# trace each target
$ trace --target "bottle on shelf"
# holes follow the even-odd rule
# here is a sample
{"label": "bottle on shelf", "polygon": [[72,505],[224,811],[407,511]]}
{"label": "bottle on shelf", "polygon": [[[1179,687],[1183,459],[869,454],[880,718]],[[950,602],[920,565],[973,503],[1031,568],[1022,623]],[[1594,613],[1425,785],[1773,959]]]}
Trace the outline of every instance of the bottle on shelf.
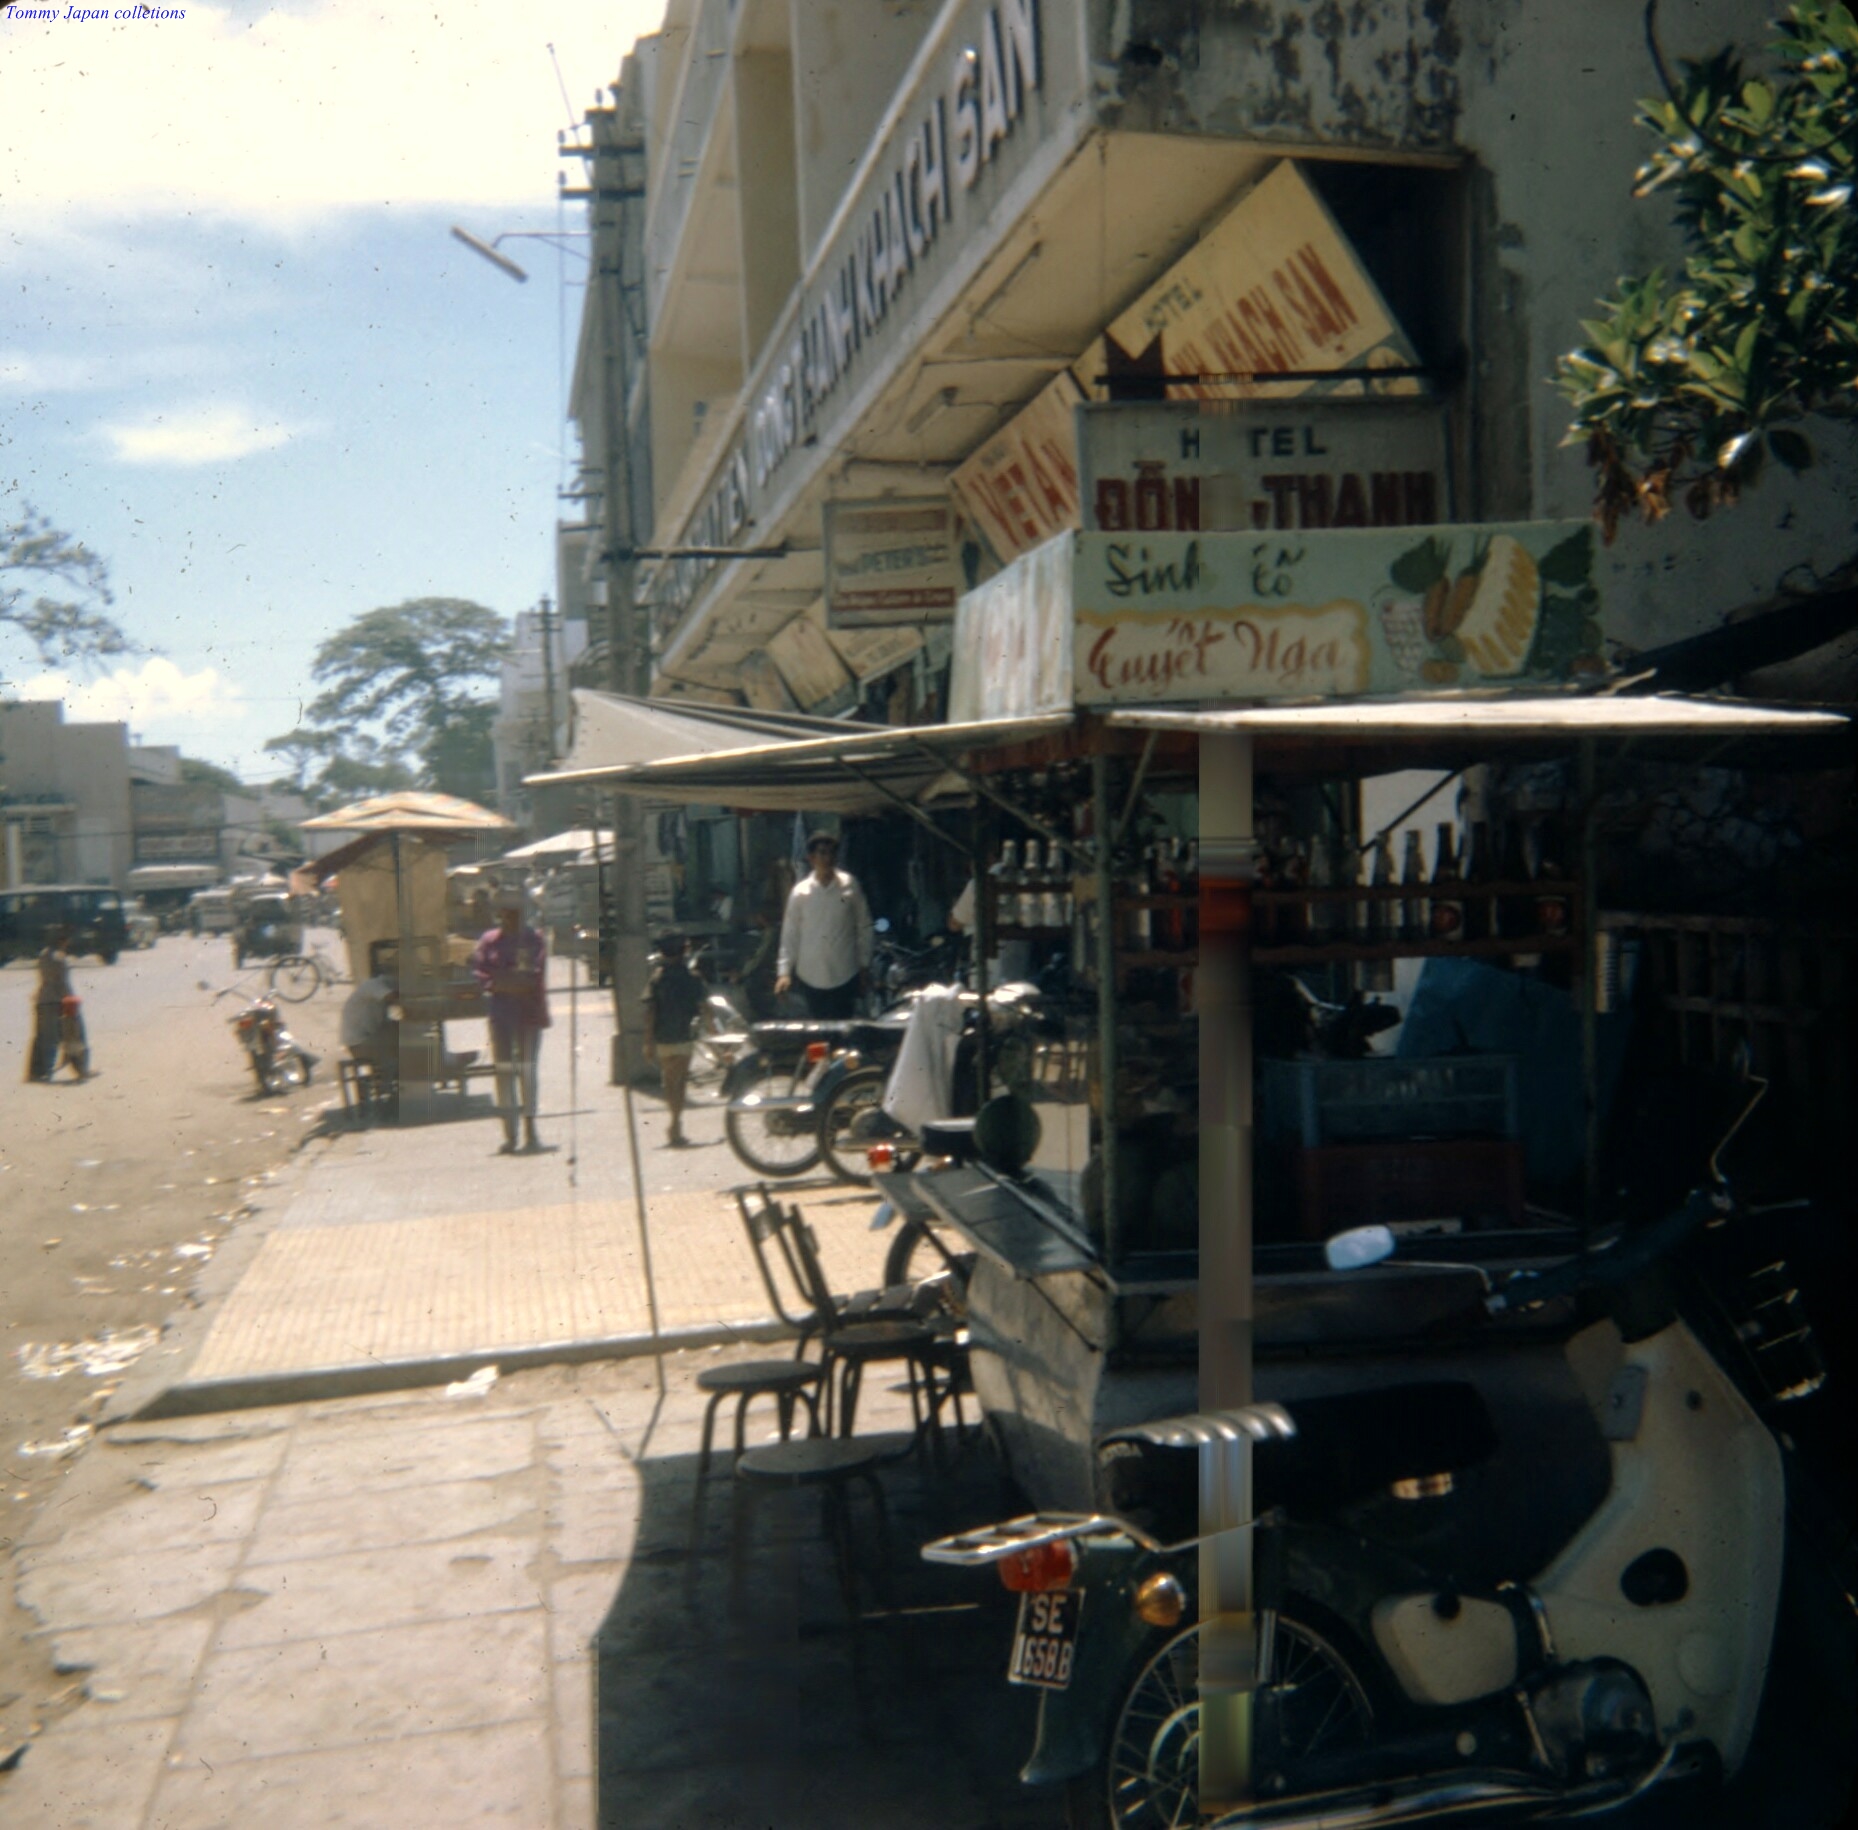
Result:
{"label": "bottle on shelf", "polygon": [[[1398,905],[1387,896],[1378,895],[1360,905],[1366,912],[1365,937],[1369,945],[1383,946],[1391,939]],[[1376,891],[1390,891],[1394,882],[1394,864],[1390,837],[1384,832],[1376,837],[1371,848],[1370,888]],[[1374,992],[1393,990],[1395,966],[1390,958],[1366,961],[1362,979],[1363,989]]]}
{"label": "bottle on shelf", "polygon": [[1483,820],[1473,821],[1466,851],[1463,875],[1468,892],[1464,906],[1464,937],[1468,940],[1487,940],[1495,934],[1494,902],[1486,892],[1493,879],[1493,863],[1488,823]]}
{"label": "bottle on shelf", "polygon": [[[1567,879],[1565,828],[1559,818],[1545,817],[1537,826],[1535,881],[1539,886],[1562,886]],[[1565,937],[1571,930],[1571,908],[1565,888],[1538,888],[1535,903],[1537,930],[1546,937]]]}
{"label": "bottle on shelf", "polygon": [[[1279,852],[1269,835],[1260,834],[1256,856],[1254,887],[1258,892],[1273,892],[1283,887]],[[1260,948],[1277,945],[1285,924],[1280,921],[1280,912],[1276,905],[1261,901],[1254,901],[1253,932],[1254,944]]]}
{"label": "bottle on shelf", "polygon": [[1303,898],[1310,885],[1310,857],[1302,840],[1293,837],[1288,843],[1282,866],[1282,888],[1300,899],[1280,907],[1278,937],[1280,944],[1297,945],[1307,944],[1310,938],[1310,905]]}
{"label": "bottle on shelf", "polygon": [[1074,904],[1071,861],[1065,847],[1053,840],[1048,849],[1047,891],[1043,925],[1055,929],[1069,929],[1073,920]]}
{"label": "bottle on shelf", "polygon": [[[1181,895],[1181,877],[1177,862],[1177,847],[1174,841],[1164,840],[1157,843],[1155,876],[1158,892],[1164,896],[1177,897]],[[1183,908],[1171,906],[1157,912],[1157,942],[1164,951],[1180,952],[1185,947],[1185,925]]]}
{"label": "bottle on shelf", "polygon": [[[1317,894],[1306,906],[1306,917],[1310,940],[1317,945],[1329,944],[1339,938],[1335,919],[1343,912],[1344,906]],[[1327,891],[1337,886],[1333,867],[1334,853],[1328,836],[1318,832],[1310,841],[1307,886],[1312,892]]]}
{"label": "bottle on shelf", "polygon": [[1030,929],[1041,926],[1041,906],[1044,875],[1040,842],[1036,839],[1027,839],[1024,848],[1024,862],[1020,876],[1016,901],[1018,927]]}
{"label": "bottle on shelf", "polygon": [[1526,859],[1523,824],[1513,817],[1503,822],[1498,875],[1508,892],[1498,899],[1495,912],[1497,932],[1505,938],[1516,938],[1537,933],[1535,902],[1532,897],[1515,887],[1525,885],[1531,880]]}
{"label": "bottle on shelf", "polygon": [[[1145,952],[1151,949],[1153,928],[1151,913],[1147,908],[1131,906],[1126,913],[1125,943],[1132,951]],[[1124,876],[1123,894],[1130,899],[1144,898],[1151,892],[1147,875],[1148,859],[1145,849],[1133,853]]]}
{"label": "bottle on shelf", "polygon": [[1017,926],[1019,879],[1020,875],[1017,841],[1009,839],[1001,843],[998,857],[991,871],[994,917],[996,927]]}
{"label": "bottle on shelf", "polygon": [[1427,904],[1424,894],[1425,874],[1421,837],[1417,829],[1409,829],[1404,838],[1400,882],[1406,894],[1398,905],[1397,934],[1401,940],[1414,941],[1427,938],[1429,931]]}
{"label": "bottle on shelf", "polygon": [[1197,840],[1187,840],[1183,849],[1181,871],[1181,893],[1191,900],[1183,912],[1183,941],[1185,949],[1191,951],[1198,947],[1198,855]]}
{"label": "bottle on shelf", "polygon": [[1464,938],[1464,903],[1462,895],[1462,879],[1454,845],[1454,829],[1450,822],[1438,823],[1428,923],[1430,937],[1435,941],[1455,942]]}

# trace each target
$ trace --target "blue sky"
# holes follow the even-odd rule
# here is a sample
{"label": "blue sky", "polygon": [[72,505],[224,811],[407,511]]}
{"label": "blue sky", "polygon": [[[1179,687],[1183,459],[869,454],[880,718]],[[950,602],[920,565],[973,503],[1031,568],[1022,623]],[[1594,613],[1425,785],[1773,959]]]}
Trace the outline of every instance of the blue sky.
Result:
{"label": "blue sky", "polygon": [[553,528],[568,475],[562,401],[579,308],[582,261],[535,240],[504,243],[532,276],[519,286],[448,237],[455,221],[481,235],[582,226],[580,206],[558,204],[556,136],[571,118],[546,47],[553,42],[577,114],[662,13],[662,0],[575,0],[515,9],[472,2],[414,18],[340,0],[198,7],[184,0],[184,19],[128,22],[0,18],[0,508],[29,502],[108,559],[120,622],[156,654],[88,676],[48,677],[28,653],[0,648],[7,692],[65,697],[69,716],[123,718],[142,741],[174,744],[258,780],[277,771],[262,742],[295,724],[316,644],[360,611],[422,595],[466,596],[510,615],[553,589]]}

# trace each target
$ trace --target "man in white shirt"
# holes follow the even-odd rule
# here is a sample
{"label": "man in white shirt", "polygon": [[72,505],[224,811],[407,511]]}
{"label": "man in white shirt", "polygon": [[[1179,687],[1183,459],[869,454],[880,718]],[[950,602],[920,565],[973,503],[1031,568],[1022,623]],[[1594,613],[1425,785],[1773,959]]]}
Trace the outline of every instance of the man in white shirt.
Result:
{"label": "man in white shirt", "polygon": [[775,994],[781,995],[797,982],[810,1016],[821,1020],[856,1016],[857,998],[872,957],[873,928],[862,889],[849,874],[837,869],[838,842],[829,832],[811,834],[805,852],[814,869],[795,885],[786,906],[777,955]]}

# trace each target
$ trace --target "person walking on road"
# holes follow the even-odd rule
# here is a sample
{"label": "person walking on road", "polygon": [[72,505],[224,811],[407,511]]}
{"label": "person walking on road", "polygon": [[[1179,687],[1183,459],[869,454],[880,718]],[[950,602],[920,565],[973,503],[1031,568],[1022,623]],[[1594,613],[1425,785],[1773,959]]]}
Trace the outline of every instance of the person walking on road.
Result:
{"label": "person walking on road", "polygon": [[498,925],[481,936],[472,959],[473,974],[488,993],[488,1018],[499,1111],[506,1137],[498,1154],[514,1154],[518,1147],[518,1117],[522,1119],[524,1151],[533,1153],[543,1149],[537,1132],[538,1086],[537,1058],[540,1032],[550,1024],[545,981],[547,947],[541,934],[524,923],[524,905],[521,890],[502,890],[493,899]]}
{"label": "person walking on road", "polygon": [[682,1129],[689,1064],[693,1049],[694,1029],[706,993],[703,982],[687,963],[684,937],[668,933],[657,942],[661,962],[652,973],[642,1000],[647,1007],[643,1057],[659,1067],[670,1124],[667,1146],[681,1148],[689,1143]]}
{"label": "person walking on road", "polygon": [[782,995],[797,981],[810,1017],[817,1019],[852,1018],[873,953],[873,925],[862,889],[849,874],[837,869],[838,842],[829,832],[819,831],[809,837],[805,852],[813,870],[796,884],[787,902],[778,949],[775,994]]}
{"label": "person walking on road", "polygon": [[61,927],[48,932],[46,943],[37,958],[37,980],[34,997],[34,1026],[29,1052],[26,1079],[32,1082],[51,1083],[59,1067],[69,1065],[78,1080],[90,1077],[88,1050],[79,1002],[73,990],[66,947],[69,931]]}

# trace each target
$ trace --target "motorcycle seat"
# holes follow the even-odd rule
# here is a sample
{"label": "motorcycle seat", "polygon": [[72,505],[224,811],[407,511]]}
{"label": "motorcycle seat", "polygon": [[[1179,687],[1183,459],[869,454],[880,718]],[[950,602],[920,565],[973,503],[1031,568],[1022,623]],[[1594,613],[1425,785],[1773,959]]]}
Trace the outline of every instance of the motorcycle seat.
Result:
{"label": "motorcycle seat", "polygon": [[[1292,1434],[1269,1432],[1252,1446],[1254,1501],[1259,1513],[1281,1507],[1293,1518],[1308,1518],[1385,1493],[1397,1482],[1458,1474],[1494,1456],[1498,1435],[1484,1398],[1475,1386],[1463,1380],[1430,1380],[1299,1399],[1283,1406],[1295,1428]],[[1184,1420],[1169,1420],[1127,1427],[1104,1440],[1104,1462],[1113,1510],[1165,1519],[1181,1529],[1162,1529],[1164,1538],[1189,1537],[1198,1502],[1199,1448],[1167,1444]]]}

